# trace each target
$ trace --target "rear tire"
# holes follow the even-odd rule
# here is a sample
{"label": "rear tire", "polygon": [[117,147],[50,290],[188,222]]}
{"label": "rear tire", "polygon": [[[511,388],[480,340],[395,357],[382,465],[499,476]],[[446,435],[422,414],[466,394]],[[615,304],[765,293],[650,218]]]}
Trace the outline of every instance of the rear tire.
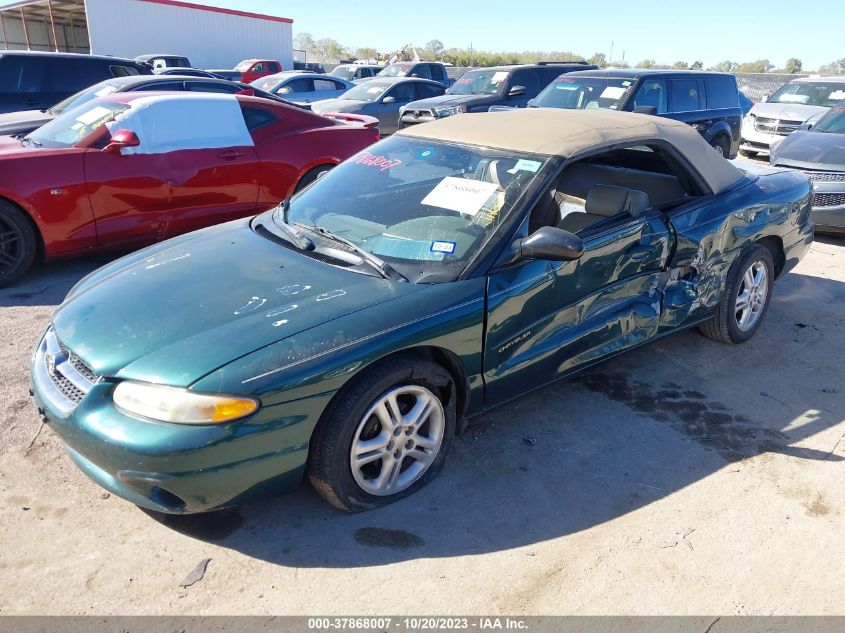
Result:
{"label": "rear tire", "polygon": [[336,397],[324,412],[311,438],[307,468],[309,480],[318,493],[334,507],[349,512],[358,512],[389,504],[413,493],[435,478],[443,466],[454,437],[456,425],[455,387],[451,375],[438,364],[408,355],[399,355],[377,365],[357,378]]}
{"label": "rear tire", "polygon": [[0,288],[14,283],[32,267],[36,257],[38,243],[36,233],[24,212],[14,205],[6,201],[0,200]]}
{"label": "rear tire", "polygon": [[294,194],[298,193],[304,189],[319,178],[322,174],[326,173],[332,169],[335,165],[321,165],[306,172],[297,184],[294,190]]}
{"label": "rear tire", "polygon": [[729,158],[730,152],[730,143],[727,137],[721,134],[719,134],[710,141],[711,146],[724,158]]}
{"label": "rear tire", "polygon": [[734,263],[728,272],[725,289],[715,315],[710,320],[699,326],[700,331],[709,338],[727,344],[737,344],[746,342],[753,337],[763,320],[770,304],[774,277],[774,262],[771,252],[764,246],[755,244]]}

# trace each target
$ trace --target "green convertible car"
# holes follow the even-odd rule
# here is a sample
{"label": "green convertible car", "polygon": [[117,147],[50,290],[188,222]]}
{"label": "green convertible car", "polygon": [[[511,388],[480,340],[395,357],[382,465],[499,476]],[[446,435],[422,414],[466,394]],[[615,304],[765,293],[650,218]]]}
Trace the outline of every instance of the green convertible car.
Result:
{"label": "green convertible car", "polygon": [[105,488],[143,507],[169,513],[202,512],[295,488],[305,474],[328,503],[351,512],[376,507],[414,492],[435,476],[467,419],[561,377],[679,329],[697,326],[709,337],[727,344],[747,341],[762,324],[776,278],[794,267],[812,243],[809,179],[792,171],[744,172],[716,154],[693,128],[670,120],[628,113],[534,109],[453,117],[404,130],[346,161],[274,210],[167,241],[114,262],[88,276],[73,288],[36,347],[30,368],[36,404],[81,469]]}

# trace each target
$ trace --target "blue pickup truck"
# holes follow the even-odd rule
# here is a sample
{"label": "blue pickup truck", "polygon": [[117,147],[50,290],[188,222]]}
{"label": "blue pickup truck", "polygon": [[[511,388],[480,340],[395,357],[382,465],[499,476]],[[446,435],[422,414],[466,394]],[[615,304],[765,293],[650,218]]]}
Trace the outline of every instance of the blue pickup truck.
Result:
{"label": "blue pickup truck", "polygon": [[488,111],[492,106],[525,107],[529,100],[535,97],[549,84],[563,73],[597,68],[584,62],[545,62],[531,65],[513,65],[483,68],[466,72],[447,90],[445,95],[409,103],[400,113],[399,127],[401,128],[462,113]]}

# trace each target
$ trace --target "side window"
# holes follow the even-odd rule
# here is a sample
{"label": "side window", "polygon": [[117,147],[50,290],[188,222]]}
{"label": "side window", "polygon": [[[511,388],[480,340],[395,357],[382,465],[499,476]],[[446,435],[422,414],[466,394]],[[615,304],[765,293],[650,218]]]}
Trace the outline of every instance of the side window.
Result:
{"label": "side window", "polygon": [[443,67],[435,65],[430,66],[431,72],[431,77],[436,81],[445,81],[446,79],[445,73]]}
{"label": "side window", "polygon": [[419,64],[414,67],[409,75],[410,76],[412,75],[419,78],[430,79],[432,78],[430,66],[426,64]]}
{"label": "side window", "polygon": [[258,129],[267,125],[275,121],[276,117],[272,113],[265,109],[252,106],[242,106],[241,108],[247,128],[251,133]]}
{"label": "side window", "polygon": [[279,64],[275,62],[271,62],[270,64],[269,62],[269,68],[271,73],[277,73],[281,71],[280,65]]}
{"label": "side window", "polygon": [[149,92],[162,91],[183,91],[183,85],[181,81],[164,81],[162,82],[155,82],[134,88],[132,91],[145,91]]}
{"label": "side window", "polygon": [[46,61],[45,91],[49,92],[72,93],[111,77],[111,72],[105,62],[96,59],[56,58]]}
{"label": "side window", "polygon": [[299,78],[290,81],[276,91],[277,94],[282,95],[297,93],[314,92],[314,83],[311,79]]}
{"label": "side window", "polygon": [[689,112],[701,109],[701,103],[699,85],[697,79],[674,79],[669,82],[670,86],[670,106],[672,112]]}
{"label": "side window", "polygon": [[417,85],[417,99],[424,99],[428,98],[442,95],[444,93],[444,89],[441,87],[433,85],[426,83],[421,83]]}
{"label": "side window", "polygon": [[416,100],[416,91],[415,82],[404,82],[392,87],[385,96],[392,96],[398,104],[404,104]]}
{"label": "side window", "polygon": [[541,82],[544,87],[556,79],[562,74],[560,69],[553,66],[543,67],[545,68],[540,69],[541,77]]}
{"label": "side window", "polygon": [[645,80],[641,85],[636,94],[633,101],[633,109],[640,107],[652,107],[656,108],[656,114],[664,114],[668,111],[666,82],[663,80]]}
{"label": "side window", "polygon": [[257,73],[261,73],[266,72],[264,63],[257,63],[251,68],[251,72]]}
{"label": "side window", "polygon": [[242,89],[240,85],[232,83],[223,83],[195,81],[186,81],[185,86],[188,91],[211,93],[216,93],[233,94],[241,91]]}
{"label": "side window", "polygon": [[735,81],[732,77],[712,76],[705,79],[709,103],[709,108],[713,109],[730,108],[735,108],[739,106],[738,90]]}
{"label": "side window", "polygon": [[141,74],[138,68],[130,66],[116,65],[111,65],[109,68],[112,75],[114,77],[137,76]]}
{"label": "side window", "polygon": [[35,93],[44,91],[44,59],[33,57],[5,56],[0,59],[0,92],[14,92]]}
{"label": "side window", "polygon": [[345,90],[346,88],[342,84],[333,81],[329,79],[314,79],[313,81],[314,91],[324,91]]}
{"label": "side window", "polygon": [[513,75],[510,83],[511,89],[515,86],[522,86],[526,88],[526,95],[529,99],[534,97],[541,91],[540,80],[540,75],[538,70],[534,69],[517,70]]}

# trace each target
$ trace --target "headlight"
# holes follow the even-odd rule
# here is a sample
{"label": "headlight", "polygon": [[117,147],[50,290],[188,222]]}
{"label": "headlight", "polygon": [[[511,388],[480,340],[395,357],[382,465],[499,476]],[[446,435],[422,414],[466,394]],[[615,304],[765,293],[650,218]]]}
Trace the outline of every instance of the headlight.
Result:
{"label": "headlight", "polygon": [[224,395],[200,394],[184,389],[132,381],[124,381],[117,386],[113,394],[113,401],[118,408],[130,414],[159,421],[186,424],[211,424],[228,422],[242,418],[256,411],[260,405],[256,399]]}
{"label": "headlight", "polygon": [[464,106],[456,106],[454,107],[435,108],[434,111],[436,117],[446,117],[451,116],[462,113],[466,111]]}

